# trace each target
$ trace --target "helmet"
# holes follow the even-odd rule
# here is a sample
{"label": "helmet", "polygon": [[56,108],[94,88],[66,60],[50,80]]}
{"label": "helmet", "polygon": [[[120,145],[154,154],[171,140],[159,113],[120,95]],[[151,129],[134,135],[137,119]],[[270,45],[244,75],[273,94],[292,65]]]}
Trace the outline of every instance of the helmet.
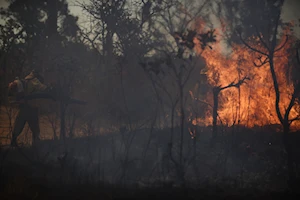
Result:
{"label": "helmet", "polygon": [[31,72],[35,75],[39,75],[39,70],[35,69],[34,68]]}

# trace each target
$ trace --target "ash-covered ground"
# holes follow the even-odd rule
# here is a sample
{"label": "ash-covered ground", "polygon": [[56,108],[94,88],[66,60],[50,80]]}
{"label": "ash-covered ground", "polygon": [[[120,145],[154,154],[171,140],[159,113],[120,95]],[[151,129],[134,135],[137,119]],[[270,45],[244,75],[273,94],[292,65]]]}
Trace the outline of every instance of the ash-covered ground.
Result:
{"label": "ash-covered ground", "polygon": [[[268,128],[247,129],[240,127],[223,129],[216,144],[212,147],[211,140],[210,127],[198,127],[198,137],[192,139],[187,131],[184,135],[182,146],[182,161],[180,161],[180,130],[175,127],[173,142],[170,146],[170,129],[156,130],[145,129],[132,132],[124,130],[120,132],[101,136],[85,137],[64,140],[44,140],[33,146],[21,146],[17,148],[5,147],[1,148],[1,193],[3,197],[10,198],[14,196],[43,199],[47,197],[51,198],[64,197],[89,198],[98,197],[110,199],[123,198],[151,198],[184,197],[193,199],[204,198],[261,198],[274,198],[289,197],[296,194],[299,183],[287,184],[287,171],[284,148],[281,142],[281,134]],[[299,137],[295,133],[295,138]]]}

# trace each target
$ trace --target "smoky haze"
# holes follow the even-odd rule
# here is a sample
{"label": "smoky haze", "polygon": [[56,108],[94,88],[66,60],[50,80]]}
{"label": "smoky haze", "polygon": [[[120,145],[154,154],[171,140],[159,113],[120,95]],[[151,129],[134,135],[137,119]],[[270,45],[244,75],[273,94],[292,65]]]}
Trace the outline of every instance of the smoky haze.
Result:
{"label": "smoky haze", "polygon": [[63,196],[70,198],[76,197],[113,199],[124,198],[144,198],[155,194],[160,198],[212,197],[221,198],[231,198],[236,195],[242,198],[272,196],[274,192],[286,197],[297,194],[299,185],[300,99],[299,12],[299,2],[278,0],[267,1],[237,0],[218,1],[176,0],[117,0],[113,1],[95,0],[74,1],[70,0],[14,0],[0,2],[1,11],[0,52],[0,197],[55,198]]}

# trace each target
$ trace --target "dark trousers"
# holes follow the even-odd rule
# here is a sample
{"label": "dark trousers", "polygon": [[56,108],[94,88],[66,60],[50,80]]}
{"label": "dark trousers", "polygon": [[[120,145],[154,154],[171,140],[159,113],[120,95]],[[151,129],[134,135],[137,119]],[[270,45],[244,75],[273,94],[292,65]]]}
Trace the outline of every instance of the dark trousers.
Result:
{"label": "dark trousers", "polygon": [[16,118],[12,134],[12,144],[15,145],[16,143],[17,138],[21,133],[26,123],[27,122],[32,132],[33,138],[33,143],[37,140],[39,140],[39,135],[40,131],[38,115],[38,109],[27,104],[23,104],[19,106],[19,111]]}

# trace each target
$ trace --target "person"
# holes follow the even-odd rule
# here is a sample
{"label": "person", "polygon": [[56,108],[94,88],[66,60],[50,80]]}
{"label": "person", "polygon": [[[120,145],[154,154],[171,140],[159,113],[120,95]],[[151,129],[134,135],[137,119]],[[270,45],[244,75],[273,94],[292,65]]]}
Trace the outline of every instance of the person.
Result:
{"label": "person", "polygon": [[17,76],[13,82],[9,83],[9,92],[10,102],[16,104],[18,107],[18,113],[16,117],[13,129],[12,134],[11,146],[15,147],[19,145],[17,145],[17,138],[21,133],[26,123],[27,122],[32,133],[33,138],[32,142],[33,144],[40,139],[39,137],[40,131],[38,113],[38,108],[35,101],[31,99],[31,100],[25,98],[33,94],[45,92],[50,88],[43,83],[43,79],[37,70],[32,70],[25,78],[24,80],[20,80]]}

